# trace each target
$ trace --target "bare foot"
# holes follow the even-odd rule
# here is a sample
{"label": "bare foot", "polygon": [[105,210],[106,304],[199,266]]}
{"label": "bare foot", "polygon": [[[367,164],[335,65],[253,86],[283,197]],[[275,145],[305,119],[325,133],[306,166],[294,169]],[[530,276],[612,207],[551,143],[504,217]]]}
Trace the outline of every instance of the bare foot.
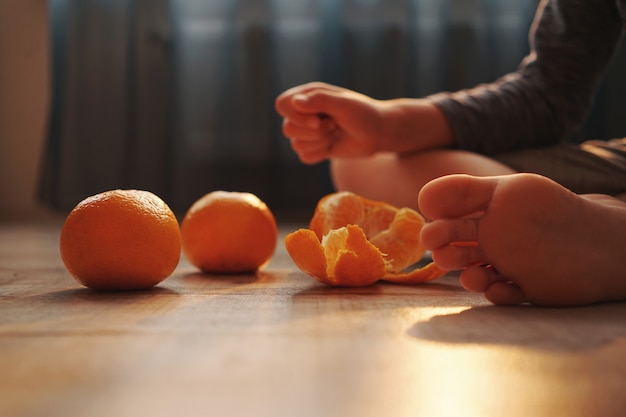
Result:
{"label": "bare foot", "polygon": [[419,196],[420,211],[431,221],[424,226],[421,236],[425,247],[432,251],[434,261],[446,269],[463,269],[460,278],[462,285],[470,291],[484,292],[487,299],[496,304],[512,304],[529,303],[555,306],[580,305],[613,300],[626,300],[626,202],[604,195],[577,195],[545,177],[531,174],[514,174],[495,177],[448,176],[437,179],[424,186]]}

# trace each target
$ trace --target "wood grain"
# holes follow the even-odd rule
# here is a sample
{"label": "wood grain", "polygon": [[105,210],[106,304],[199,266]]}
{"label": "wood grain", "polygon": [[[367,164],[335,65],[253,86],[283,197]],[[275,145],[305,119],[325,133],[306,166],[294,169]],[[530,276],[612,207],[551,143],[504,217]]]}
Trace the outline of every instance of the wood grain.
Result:
{"label": "wood grain", "polygon": [[[481,296],[463,291],[452,274],[434,282],[418,286],[379,284],[363,288],[333,288],[322,286],[295,269],[281,244],[271,264],[257,275],[207,276],[199,274],[183,260],[174,275],[150,291],[105,294],[80,287],[65,270],[58,255],[58,225],[48,226],[0,225],[0,416],[18,417],[235,416],[370,417],[393,416],[463,417],[510,416],[626,416],[626,303],[615,303],[582,308],[491,307]],[[283,224],[282,235],[294,228]]]}

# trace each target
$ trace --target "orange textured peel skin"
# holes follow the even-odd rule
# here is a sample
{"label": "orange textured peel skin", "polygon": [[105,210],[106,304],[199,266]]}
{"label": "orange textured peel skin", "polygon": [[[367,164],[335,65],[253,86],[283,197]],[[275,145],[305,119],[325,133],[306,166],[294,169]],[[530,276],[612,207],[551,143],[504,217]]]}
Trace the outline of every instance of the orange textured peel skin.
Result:
{"label": "orange textured peel skin", "polygon": [[420,241],[419,236],[424,220],[420,214],[409,208],[398,208],[383,202],[369,200],[349,192],[337,192],[324,197],[318,203],[308,229],[300,229],[288,235],[285,239],[285,246],[294,263],[304,272],[321,282],[329,285],[346,286],[363,286],[372,284],[380,280],[406,284],[416,284],[434,280],[447,273],[433,263],[409,272],[401,272],[422,259],[426,251]]}

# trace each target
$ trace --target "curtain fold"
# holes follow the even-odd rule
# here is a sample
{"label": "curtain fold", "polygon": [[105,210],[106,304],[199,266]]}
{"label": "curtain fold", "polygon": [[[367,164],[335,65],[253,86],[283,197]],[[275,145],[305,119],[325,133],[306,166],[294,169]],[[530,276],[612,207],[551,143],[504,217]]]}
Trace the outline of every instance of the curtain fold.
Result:
{"label": "curtain fold", "polygon": [[[276,210],[311,208],[322,195],[332,191],[326,163],[308,167],[299,163],[280,131],[280,120],[272,105],[277,94],[297,84],[319,80],[351,88],[380,99],[404,96],[422,96],[443,90],[452,90],[490,81],[516,67],[527,52],[527,33],[537,4],[535,0],[50,0],[53,52],[53,98],[50,131],[41,182],[41,199],[51,207],[66,211],[88,195],[114,188],[144,188],[159,194],[179,213],[205,193],[219,188],[254,192]],[[592,119],[608,133],[622,127],[610,110],[611,120]],[[616,104],[615,94],[607,87],[599,97],[608,107]],[[623,87],[626,81],[610,79]],[[618,61],[622,74],[626,63]]]}
{"label": "curtain fold", "polygon": [[113,188],[142,187],[163,195],[170,187],[173,120],[172,92],[173,84],[169,3],[165,0],[128,1],[124,0],[90,1],[76,0],[51,0],[53,59],[52,113],[48,143],[42,174],[41,196],[44,201],[54,208],[68,209],[88,195]]}

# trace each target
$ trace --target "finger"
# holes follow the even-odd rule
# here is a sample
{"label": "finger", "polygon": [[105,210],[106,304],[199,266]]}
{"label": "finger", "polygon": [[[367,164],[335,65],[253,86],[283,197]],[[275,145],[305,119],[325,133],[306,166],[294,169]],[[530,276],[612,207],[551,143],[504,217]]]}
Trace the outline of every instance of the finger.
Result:
{"label": "finger", "polygon": [[295,86],[286,90],[278,96],[277,101],[296,94],[305,94],[312,91],[319,90],[331,91],[336,92],[347,91],[345,88],[322,82],[316,81]]}
{"label": "finger", "polygon": [[486,263],[485,258],[480,246],[475,246],[471,247],[467,246],[457,246],[447,245],[431,250],[433,261],[441,268],[447,270],[458,270],[479,265]]}
{"label": "finger", "polygon": [[288,121],[288,123],[294,126],[312,129],[317,129],[321,128],[322,124],[322,115],[318,114],[309,114],[296,111],[292,111],[289,115],[284,117],[284,121]]}
{"label": "finger", "polygon": [[452,244],[458,246],[468,246],[477,245],[479,219],[462,218],[462,219],[444,220],[436,220],[425,224],[422,228],[420,237],[422,243],[427,250],[432,250],[447,245]]}
{"label": "finger", "polygon": [[328,140],[317,140],[313,141],[305,140],[300,140],[296,139],[291,141],[291,145],[294,151],[298,153],[319,153],[324,152],[328,153],[332,145],[332,142]]}
{"label": "finger", "polygon": [[313,164],[329,159],[332,147],[332,140],[324,138],[314,140],[310,140],[290,139],[291,147],[298,156],[301,162],[308,164]]}
{"label": "finger", "polygon": [[466,269],[459,274],[459,281],[466,290],[479,293],[484,293],[490,285],[502,279],[493,267],[489,266],[475,266]]}
{"label": "finger", "polygon": [[466,269],[460,274],[459,279],[462,286],[470,292],[485,293],[485,298],[491,302],[498,305],[511,305],[525,303],[527,299],[521,288],[513,282],[501,275],[491,266],[477,266]]}
{"label": "finger", "polygon": [[497,185],[501,177],[475,177],[467,175],[450,175],[438,178],[426,184],[421,190],[418,197],[418,203],[421,211],[426,218],[435,219],[450,218],[468,216],[485,210],[488,206]]}
{"label": "finger", "polygon": [[283,134],[288,138],[293,139],[314,141],[315,140],[319,140],[324,137],[324,132],[319,127],[314,127],[304,126],[300,124],[296,123],[291,119],[285,119],[282,126]]}
{"label": "finger", "polygon": [[344,91],[348,91],[343,88],[320,82],[313,82],[293,87],[285,91],[278,96],[275,101],[275,107],[278,113],[285,117],[290,117],[295,110],[294,110],[292,101],[294,96],[312,93],[316,91],[325,91],[338,93]]}
{"label": "finger", "polygon": [[496,305],[515,305],[524,303],[528,301],[527,298],[519,286],[512,282],[499,281],[490,285],[485,292],[485,298]]}
{"label": "finger", "polygon": [[307,141],[330,140],[338,140],[341,133],[337,125],[332,121],[328,119],[323,119],[317,127],[303,126],[293,122],[291,119],[285,119],[282,126],[283,134],[287,137],[291,139]]}
{"label": "finger", "polygon": [[321,125],[321,120],[322,115],[315,111],[309,111],[296,108],[298,100],[294,100],[294,97],[303,97],[302,93],[278,98],[275,105],[277,112],[286,120],[290,120],[295,125],[313,128],[317,128]]}
{"label": "finger", "polygon": [[292,97],[291,104],[295,110],[304,113],[315,114],[337,120],[351,116],[356,107],[366,105],[360,97],[352,92],[341,91],[321,90],[317,89],[304,94],[297,94]]}
{"label": "finger", "polygon": [[303,164],[310,165],[314,165],[322,162],[328,159],[329,157],[328,153],[327,152],[325,153],[310,153],[299,155],[299,159]]}
{"label": "finger", "polygon": [[297,154],[300,161],[305,164],[310,165],[316,164],[324,161],[329,158],[330,154],[327,150],[321,150],[309,150],[300,152],[296,151],[296,155]]}

